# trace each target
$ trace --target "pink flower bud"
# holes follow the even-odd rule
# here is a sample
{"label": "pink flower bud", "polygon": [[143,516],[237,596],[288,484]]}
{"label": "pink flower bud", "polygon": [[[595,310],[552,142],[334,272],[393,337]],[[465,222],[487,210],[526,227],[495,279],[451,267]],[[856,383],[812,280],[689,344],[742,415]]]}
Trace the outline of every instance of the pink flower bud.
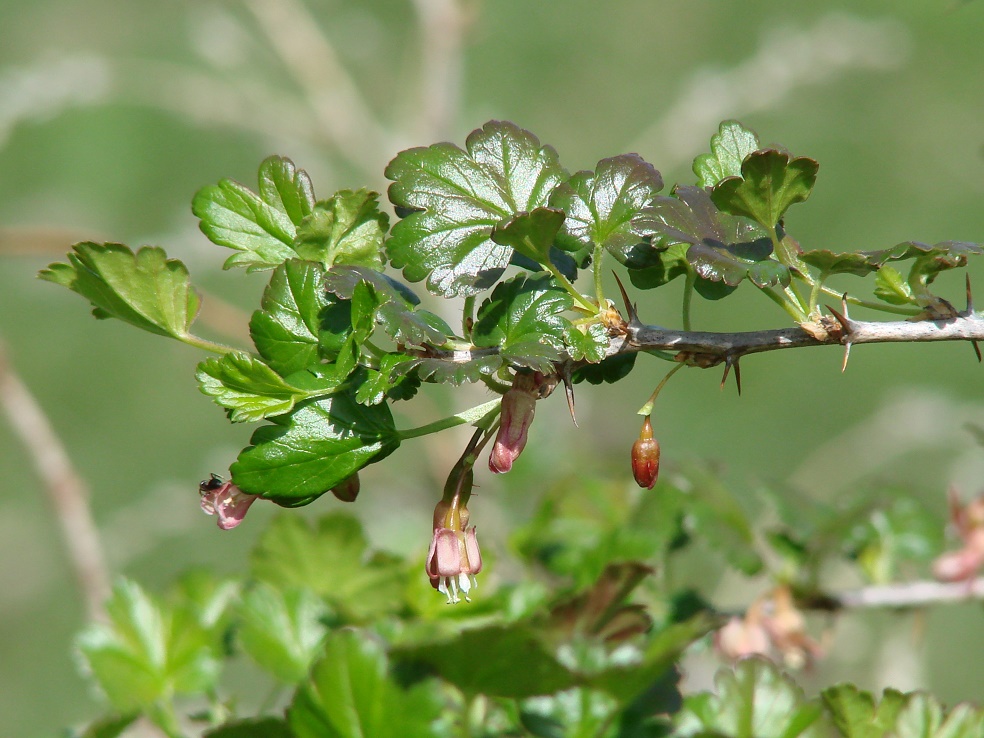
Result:
{"label": "pink flower bud", "polygon": [[489,468],[494,473],[505,473],[511,470],[513,464],[525,447],[528,439],[528,432],[534,418],[536,402],[540,395],[540,390],[535,374],[520,373],[515,376],[512,387],[504,394],[501,403],[500,426],[489,459]]}
{"label": "pink flower bud", "polygon": [[217,515],[217,525],[223,530],[229,530],[239,525],[243,520],[250,506],[260,496],[245,493],[230,481],[224,483],[218,475],[212,474],[210,479],[200,482],[201,508],[207,515]]}
{"label": "pink flower bud", "polygon": [[658,478],[660,458],[660,447],[658,442],[654,437],[650,417],[646,415],[639,437],[632,447],[631,456],[633,475],[638,485],[646,489],[652,489]]}

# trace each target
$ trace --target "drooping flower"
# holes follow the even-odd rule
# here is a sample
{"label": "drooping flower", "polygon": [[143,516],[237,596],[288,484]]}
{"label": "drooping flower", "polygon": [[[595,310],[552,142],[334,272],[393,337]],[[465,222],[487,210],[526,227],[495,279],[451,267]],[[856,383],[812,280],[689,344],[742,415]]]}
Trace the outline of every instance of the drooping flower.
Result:
{"label": "drooping flower", "polygon": [[331,489],[331,491],[336,498],[344,502],[354,502],[358,496],[361,486],[360,479],[357,471]]}
{"label": "drooping flower", "polygon": [[446,596],[449,604],[459,603],[459,592],[470,602],[469,592],[478,585],[475,576],[482,570],[482,560],[475,527],[468,525],[469,515],[467,508],[442,500],[435,508],[433,522],[433,534],[425,565],[425,570],[433,587]]}
{"label": "drooping flower", "polygon": [[544,394],[541,388],[544,376],[538,373],[521,372],[516,374],[511,388],[503,395],[501,403],[500,426],[489,459],[489,468],[494,473],[505,473],[511,470],[513,464],[525,447],[528,439],[528,432],[534,418],[536,401]]}
{"label": "drooping flower", "polygon": [[212,474],[210,479],[201,482],[199,488],[201,496],[201,508],[207,515],[217,515],[217,526],[223,530],[229,530],[239,525],[243,520],[252,503],[260,496],[244,492],[230,481],[223,482],[219,476]]}
{"label": "drooping flower", "polygon": [[650,417],[646,415],[638,438],[632,446],[631,457],[633,474],[636,482],[641,488],[652,489],[658,478],[660,459],[660,447],[658,442],[654,437]]}

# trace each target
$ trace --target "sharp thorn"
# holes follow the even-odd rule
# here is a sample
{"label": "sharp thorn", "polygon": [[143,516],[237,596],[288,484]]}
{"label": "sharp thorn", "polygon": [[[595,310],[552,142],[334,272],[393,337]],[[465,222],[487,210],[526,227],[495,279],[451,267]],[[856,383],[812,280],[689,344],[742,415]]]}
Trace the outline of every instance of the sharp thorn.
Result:
{"label": "sharp thorn", "polygon": [[981,350],[979,344],[977,340],[971,340],[971,342],[976,354],[978,362],[981,363],[982,361],[982,355]]}
{"label": "sharp thorn", "polygon": [[571,379],[571,369],[569,364],[566,364],[561,374],[561,376],[565,389],[565,393],[570,414],[575,427],[579,427],[576,419],[574,393],[573,385]]}
{"label": "sharp thorn", "polygon": [[631,323],[637,319],[637,313],[636,306],[631,303],[623,284],[617,273],[613,269],[613,274],[622,297],[625,307],[627,315],[626,316],[627,322]]}
{"label": "sharp thorn", "polygon": [[737,358],[733,358],[729,356],[725,360],[725,367],[720,386],[723,390],[732,367],[734,368],[734,373],[737,390],[740,397],[741,393],[741,381],[739,359]]}
{"label": "sharp thorn", "polygon": [[834,316],[845,332],[849,335],[851,331],[850,321],[847,316],[827,305],[827,310]]}
{"label": "sharp thorn", "polygon": [[[967,306],[965,315],[968,317],[974,314],[971,284],[969,273],[965,274],[966,282],[966,302]],[[978,350],[978,355],[980,358],[980,353]]]}
{"label": "sharp thorn", "polygon": [[734,372],[735,380],[737,391],[739,398],[741,395],[741,377],[740,366],[739,361],[741,360],[736,358],[733,363],[734,363]]}
{"label": "sharp thorn", "polygon": [[730,359],[726,359],[725,364],[724,370],[720,384],[720,389],[723,390],[730,372],[732,364]]}
{"label": "sharp thorn", "polygon": [[842,364],[842,373],[845,372],[848,364],[852,343],[849,341],[844,344],[845,348],[844,356]]}

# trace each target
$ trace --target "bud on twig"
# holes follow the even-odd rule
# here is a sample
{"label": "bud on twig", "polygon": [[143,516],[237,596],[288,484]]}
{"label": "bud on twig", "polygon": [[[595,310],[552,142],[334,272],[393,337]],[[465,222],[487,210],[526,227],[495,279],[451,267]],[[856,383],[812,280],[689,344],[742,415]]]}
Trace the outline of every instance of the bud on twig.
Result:
{"label": "bud on twig", "polygon": [[660,447],[658,442],[654,437],[650,417],[646,415],[642,426],[639,437],[633,445],[631,456],[633,473],[635,480],[639,486],[648,489],[652,489],[656,482],[658,477],[660,458]]}
{"label": "bud on twig", "polygon": [[515,376],[512,387],[502,396],[500,426],[489,459],[489,469],[494,473],[505,473],[511,470],[513,464],[525,447],[528,439],[528,430],[534,419],[536,402],[541,393],[537,378],[543,375],[527,373],[519,373]]}

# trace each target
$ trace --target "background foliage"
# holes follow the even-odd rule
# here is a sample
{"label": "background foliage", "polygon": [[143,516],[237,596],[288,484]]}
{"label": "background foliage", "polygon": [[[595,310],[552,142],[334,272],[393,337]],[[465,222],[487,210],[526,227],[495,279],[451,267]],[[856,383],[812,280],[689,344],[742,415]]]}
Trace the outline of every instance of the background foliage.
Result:
{"label": "background foliage", "polygon": [[[205,288],[234,306],[255,304],[266,279],[254,278],[249,295],[219,267],[226,255],[206,244],[189,209],[189,194],[226,176],[252,183],[257,161],[276,151],[308,169],[322,194],[344,187],[383,187],[382,166],[402,147],[462,135],[492,116],[514,120],[559,148],[572,171],[618,151],[636,150],[660,169],[666,182],[690,181],[689,164],[723,117],[739,117],[763,136],[821,161],[820,179],[808,205],[794,213],[797,235],[814,248],[883,248],[905,240],[981,239],[984,227],[983,99],[977,93],[984,6],[931,0],[797,5],[751,0],[741,4],[652,2],[534,4],[518,1],[471,5],[476,17],[465,48],[460,103],[441,121],[417,113],[433,108],[417,73],[420,57],[412,7],[403,2],[311,2],[307,6],[374,110],[395,132],[388,147],[340,152],[326,136],[288,65],[265,38],[258,3],[10,2],[0,5],[0,301],[0,328],[8,359],[37,394],[89,486],[114,569],[159,588],[191,564],[234,573],[273,510],[257,508],[235,534],[221,534],[198,512],[194,486],[211,471],[223,472],[251,429],[230,426],[192,384],[197,355],[186,347],[133,334],[125,325],[93,322],[73,296],[34,281],[35,271],[82,239],[160,244],[190,265]],[[743,398],[717,391],[718,375],[684,371],[661,398],[655,420],[667,465],[707,458],[720,464],[744,505],[755,508],[762,484],[840,502],[873,485],[896,484],[942,514],[947,484],[975,494],[984,464],[964,422],[984,423],[979,368],[964,345],[857,348],[847,376],[841,377],[838,352],[793,352],[745,361]],[[0,723],[9,734],[44,734],[92,714],[91,702],[71,660],[70,641],[83,616],[36,474],[8,426],[0,423],[0,618]],[[638,425],[634,412],[652,385],[638,369],[635,390],[580,390],[580,431],[569,426],[561,399],[543,406],[528,453],[511,475],[482,484],[483,549],[529,519],[544,491],[575,490],[574,476],[627,477],[627,455]],[[817,684],[848,677],[871,689],[929,687],[947,701],[980,697],[984,676],[961,668],[967,645],[983,635],[976,607],[934,611],[917,639],[909,617],[853,616],[840,624],[833,654],[816,672]],[[366,473],[357,509],[374,544],[420,557],[429,537],[429,507],[457,450],[440,436],[422,461],[414,451]],[[698,304],[694,327],[721,330],[779,326],[785,317],[756,300],[739,311]],[[683,576],[719,600],[744,605],[756,591],[745,579],[707,580],[707,561],[695,556]],[[650,296],[641,316],[651,322],[676,321],[680,285]],[[710,684],[711,662],[690,665],[694,687]],[[504,542],[495,578],[512,578]],[[434,393],[435,418],[450,400]]]}

